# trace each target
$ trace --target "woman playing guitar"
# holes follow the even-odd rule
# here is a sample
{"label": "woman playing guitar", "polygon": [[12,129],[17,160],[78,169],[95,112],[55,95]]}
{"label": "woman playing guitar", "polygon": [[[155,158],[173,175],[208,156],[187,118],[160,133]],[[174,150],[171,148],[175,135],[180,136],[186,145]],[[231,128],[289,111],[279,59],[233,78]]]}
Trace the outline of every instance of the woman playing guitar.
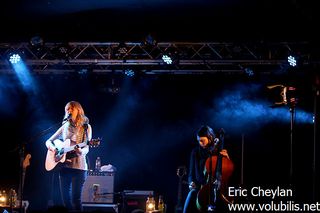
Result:
{"label": "woman playing guitar", "polygon": [[[216,138],[215,134],[211,127],[207,126],[202,126],[197,133],[197,139],[199,146],[193,149],[191,153],[188,178],[190,190],[186,199],[183,212],[185,213],[198,212],[208,212],[210,208],[214,209],[211,211],[215,211],[217,206],[220,206],[220,202],[224,202],[222,198],[224,197],[222,193],[222,188],[216,187],[217,191],[213,190],[215,189],[215,183],[219,183],[214,180],[224,180],[216,177],[220,177],[224,174],[226,170],[222,167],[224,164],[228,164],[227,170],[233,169],[233,164],[229,158],[227,151],[221,145],[221,139]],[[216,170],[212,168],[217,166],[221,164],[221,170],[220,167]],[[225,187],[225,182],[220,182],[219,185]],[[215,202],[218,201],[219,203]]]}
{"label": "woman playing guitar", "polygon": [[[88,166],[86,156],[89,151],[89,146],[87,142],[92,140],[92,128],[89,122],[80,103],[76,101],[70,101],[64,106],[65,115],[61,127],[45,142],[48,149],[47,156],[54,156],[54,158],[60,156],[64,159],[59,172],[59,177],[63,204],[68,210],[77,211],[81,211],[81,194],[87,175]],[[68,156],[57,154],[61,149],[57,147],[55,141],[62,138],[63,143],[68,144],[62,148],[64,149],[72,147],[72,151],[65,153],[70,155]],[[56,164],[51,165],[46,163],[46,169],[51,170]],[[55,159],[58,163],[59,159]],[[84,147],[79,145],[84,144]]]}

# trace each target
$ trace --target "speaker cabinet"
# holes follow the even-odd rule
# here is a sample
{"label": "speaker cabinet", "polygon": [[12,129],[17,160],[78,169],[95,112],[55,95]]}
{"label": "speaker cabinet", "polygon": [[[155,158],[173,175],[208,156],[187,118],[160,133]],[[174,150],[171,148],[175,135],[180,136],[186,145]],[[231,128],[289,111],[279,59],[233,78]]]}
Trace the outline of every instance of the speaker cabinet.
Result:
{"label": "speaker cabinet", "polygon": [[88,172],[88,175],[83,187],[82,194],[81,199],[82,197],[82,203],[98,203],[96,204],[102,203],[106,204],[109,203],[113,203],[114,197],[114,173],[106,172]]}
{"label": "speaker cabinet", "polygon": [[118,213],[118,205],[116,204],[107,204],[89,203],[83,203],[82,206],[82,211],[85,212],[107,212]]}
{"label": "speaker cabinet", "polygon": [[128,213],[140,213],[145,212],[146,208],[146,202],[147,198],[150,194],[152,195],[155,193],[152,191],[147,191],[129,190],[124,190],[124,196],[125,212]]}

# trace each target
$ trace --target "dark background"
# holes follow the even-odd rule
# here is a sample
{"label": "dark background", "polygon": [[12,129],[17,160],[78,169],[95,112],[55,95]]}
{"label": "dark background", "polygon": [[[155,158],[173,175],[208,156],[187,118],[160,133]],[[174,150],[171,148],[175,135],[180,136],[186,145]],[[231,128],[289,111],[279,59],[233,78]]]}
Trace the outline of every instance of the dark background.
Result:
{"label": "dark background", "polygon": [[176,0],[170,1],[166,0],[150,1],[139,0],[119,1],[102,1],[98,0],[88,1],[84,0],[67,2],[60,0],[49,1],[32,0],[24,1],[16,0],[10,1],[6,0],[2,3],[0,16],[3,21],[1,27],[1,38],[5,41],[27,40],[36,35],[42,36],[45,41],[141,41],[150,32],[158,41],[240,41],[245,40],[249,41],[272,40],[281,41],[317,39],[319,34],[316,28],[319,18],[316,8],[316,1],[288,0],[279,1],[275,0],[268,1],[238,0],[221,1],[197,0]]}
{"label": "dark background", "polygon": [[[240,74],[178,75],[160,75],[137,76],[131,80],[121,75],[98,75],[80,76],[76,73],[59,75],[54,74],[42,75],[33,75],[36,91],[25,91],[14,74],[0,74],[0,112],[2,144],[0,187],[7,189],[12,187],[17,188],[19,181],[19,144],[26,144],[26,151],[32,155],[31,164],[26,173],[25,198],[29,200],[31,209],[46,209],[50,191],[50,181],[51,173],[45,171],[44,164],[46,149],[44,142],[57,128],[53,128],[45,134],[41,134],[46,129],[60,123],[63,116],[65,104],[71,100],[77,100],[82,104],[93,128],[93,138],[102,137],[103,141],[99,148],[91,150],[89,154],[90,166],[94,166],[94,161],[97,156],[101,156],[103,164],[112,164],[118,169],[115,178],[115,191],[132,190],[154,190],[157,195],[162,194],[171,213],[176,205],[178,185],[177,168],[182,165],[188,166],[190,151],[197,144],[195,136],[198,128],[203,124],[210,124],[216,132],[223,127],[226,132],[225,144],[236,167],[231,182],[234,186],[241,185],[241,170],[243,174],[243,184],[247,186],[286,187],[290,184],[295,191],[293,200],[310,202],[314,199],[313,192],[319,199],[319,183],[313,188],[313,149],[314,126],[311,120],[314,109],[314,76],[319,75],[317,67],[303,67],[298,74],[274,73],[251,77]],[[15,1],[2,1],[0,17],[2,21],[0,38],[2,42],[13,42],[28,41],[32,36],[39,35],[46,41],[98,41],[102,42],[115,41],[141,41],[149,32],[159,41],[195,41],[199,42],[218,41],[316,41],[319,35],[316,31],[319,15],[316,10],[315,1],[253,1],[249,0],[213,1],[200,0],[178,1],[91,1]],[[297,108],[301,114],[297,112],[294,131],[293,152],[293,177],[291,182],[289,177],[290,159],[290,113],[288,105],[271,109],[276,96],[272,96],[266,86],[280,83],[294,85],[299,89]],[[120,89],[120,93],[112,94],[107,91],[113,80]],[[187,195],[187,186],[184,185],[183,196]],[[241,155],[244,151],[243,168],[241,166]],[[314,151],[319,155],[319,147]]]}
{"label": "dark background", "polygon": [[[32,93],[24,91],[16,78],[12,75],[1,76],[2,86],[8,85],[2,88],[1,117],[2,124],[3,146],[1,183],[6,187],[17,187],[19,182],[19,154],[17,148],[19,144],[26,143],[26,153],[32,154],[31,163],[26,172],[25,198],[30,201],[32,209],[46,209],[47,201],[50,197],[50,179],[53,172],[46,172],[44,168],[46,149],[44,142],[57,129],[54,128],[41,136],[42,132],[53,125],[61,122],[64,112],[64,105],[71,100],[77,100],[82,104],[93,128],[93,138],[101,137],[103,140],[100,147],[93,149],[88,153],[91,169],[97,156],[102,157],[102,164],[112,164],[118,169],[115,178],[115,191],[120,192],[124,190],[154,190],[156,196],[163,195],[171,212],[177,200],[178,178],[176,171],[179,166],[188,166],[190,151],[197,144],[196,131],[203,124],[210,124],[217,132],[221,127],[226,130],[225,145],[236,167],[230,182],[231,186],[261,186],[272,188],[279,186],[294,189],[294,201],[303,200],[310,202],[313,198],[312,166],[313,162],[313,124],[310,116],[301,116],[303,112],[309,115],[313,114],[313,98],[312,85],[307,78],[297,80],[301,93],[295,116],[293,148],[293,181],[289,177],[290,165],[290,114],[288,105],[271,109],[274,100],[265,86],[276,81],[283,82],[282,77],[271,81],[250,79],[246,76],[222,75],[178,75],[152,75],[127,78],[121,75],[100,75],[96,76],[60,75],[51,75],[34,75],[38,91]],[[117,95],[106,92],[112,78],[121,89]],[[243,166],[243,180],[241,180],[241,151],[244,151]],[[188,185],[183,185],[183,199],[186,195]]]}

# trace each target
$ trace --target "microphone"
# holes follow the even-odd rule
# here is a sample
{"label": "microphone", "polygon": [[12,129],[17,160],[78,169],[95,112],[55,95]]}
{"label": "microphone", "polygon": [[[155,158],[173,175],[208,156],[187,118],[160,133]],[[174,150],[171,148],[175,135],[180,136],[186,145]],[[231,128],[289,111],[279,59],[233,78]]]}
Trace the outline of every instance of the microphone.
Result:
{"label": "microphone", "polygon": [[63,121],[67,121],[71,120],[72,116],[72,114],[70,112],[67,117],[63,119]]}

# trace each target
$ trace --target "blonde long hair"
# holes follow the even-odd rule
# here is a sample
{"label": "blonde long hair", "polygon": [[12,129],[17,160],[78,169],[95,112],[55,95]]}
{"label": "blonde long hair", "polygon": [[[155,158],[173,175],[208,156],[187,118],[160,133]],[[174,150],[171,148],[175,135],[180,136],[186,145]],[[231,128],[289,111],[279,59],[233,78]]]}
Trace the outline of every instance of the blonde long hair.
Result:
{"label": "blonde long hair", "polygon": [[[72,101],[68,102],[65,106],[65,109],[69,106],[78,110],[78,115],[77,113],[76,119],[74,123],[77,126],[81,126],[81,125],[89,123],[89,121],[85,114],[83,109],[80,103],[76,101]],[[65,110],[65,114],[64,118],[67,118],[68,116],[68,112]]]}

